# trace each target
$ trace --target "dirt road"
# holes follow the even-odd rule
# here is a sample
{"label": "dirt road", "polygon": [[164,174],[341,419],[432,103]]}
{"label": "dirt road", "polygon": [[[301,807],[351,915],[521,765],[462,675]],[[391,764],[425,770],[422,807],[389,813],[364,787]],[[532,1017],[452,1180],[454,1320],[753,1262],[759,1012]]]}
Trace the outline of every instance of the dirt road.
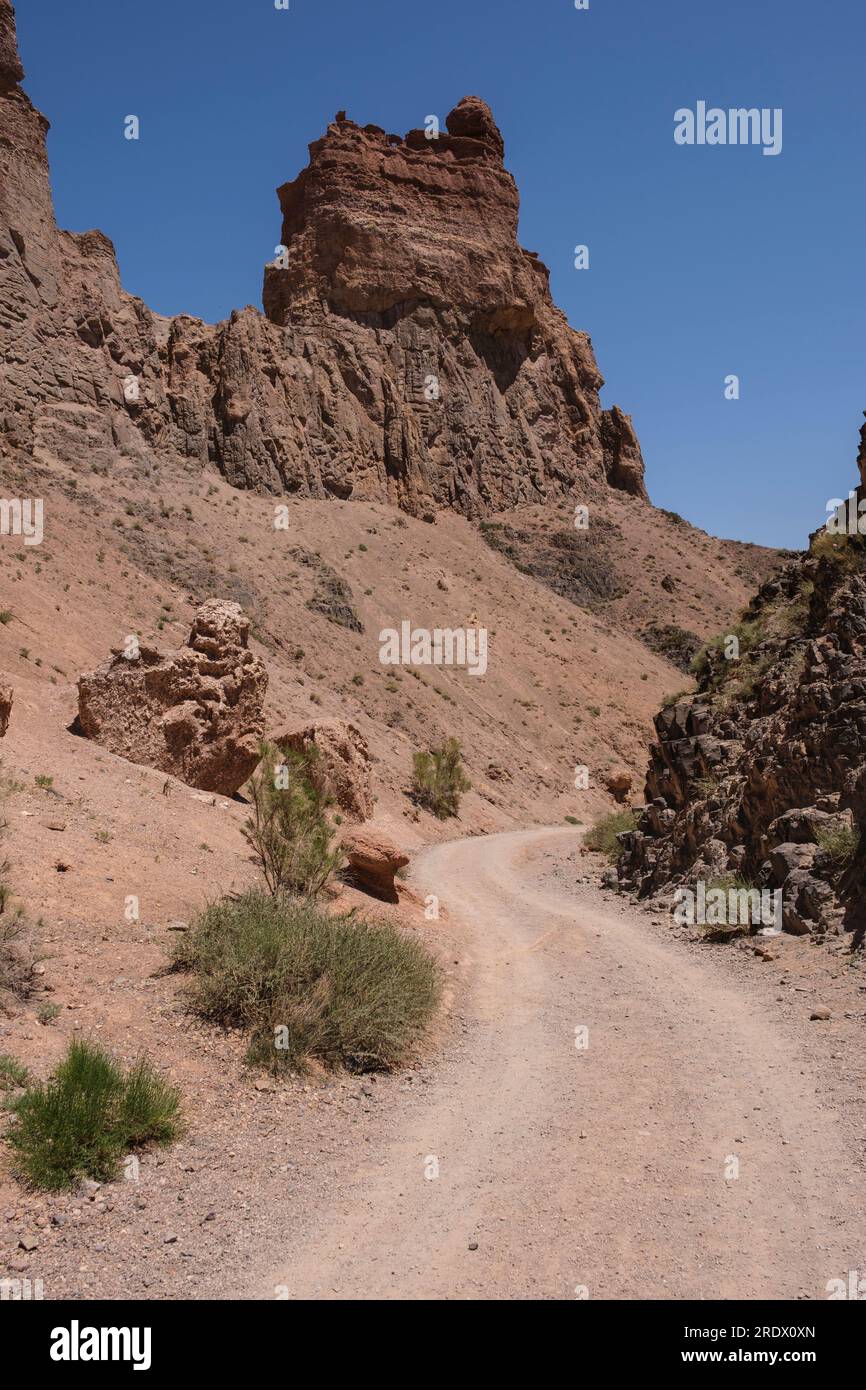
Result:
{"label": "dirt road", "polygon": [[433,1072],[433,1079],[398,1116],[382,1151],[372,1144],[330,1213],[256,1290],[261,1297],[282,1285],[290,1298],[827,1298],[827,1281],[866,1265],[860,1180],[851,1165],[851,1132],[829,1104],[800,1037],[728,978],[711,950],[702,955],[650,928],[645,915],[565,872],[561,860],[575,845],[574,829],[527,831],[447,843],[424,852],[414,868],[415,886],[437,895],[466,930],[469,996],[460,1003],[465,1030]]}

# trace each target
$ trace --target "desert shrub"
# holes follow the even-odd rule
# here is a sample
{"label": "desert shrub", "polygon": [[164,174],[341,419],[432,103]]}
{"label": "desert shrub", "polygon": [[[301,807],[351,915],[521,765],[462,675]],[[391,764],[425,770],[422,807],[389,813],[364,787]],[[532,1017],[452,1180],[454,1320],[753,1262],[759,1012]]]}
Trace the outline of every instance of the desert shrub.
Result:
{"label": "desert shrub", "polygon": [[319,752],[312,744],[302,751],[290,750],[284,755],[275,745],[264,743],[261,750],[263,760],[248,784],[253,811],[244,824],[243,831],[271,893],[290,892],[313,896],[320,892],[341,861],[341,854],[331,848],[334,832],[326,817],[328,800],[321,781],[314,773]]}
{"label": "desert shrub", "polygon": [[29,941],[29,925],[25,916],[20,909],[9,910],[7,888],[0,883],[0,993],[8,992],[20,999],[26,999],[32,994],[36,986],[36,968],[38,961],[31,948]]}
{"label": "desert shrub", "polygon": [[717,685],[737,664],[737,660],[724,660],[725,649],[731,636],[738,640],[739,659],[744,658],[765,635],[765,620],[762,615],[750,618],[743,618],[727,630],[713,638],[700,649],[691,660],[689,668],[699,681],[704,680],[708,675],[712,675],[712,684]]}
{"label": "desert shrub", "polygon": [[835,868],[842,868],[852,859],[859,843],[860,834],[857,828],[844,822],[837,822],[819,827],[816,832],[816,840],[821,850],[828,854]]}
{"label": "desert shrub", "polygon": [[603,853],[613,863],[617,862],[622,852],[622,847],[617,838],[619,834],[635,829],[636,823],[634,814],[629,808],[611,813],[598,820],[586,833],[584,841],[587,848]]}
{"label": "desert shrub", "polygon": [[440,747],[427,751],[416,752],[413,759],[412,795],[415,802],[429,810],[441,820],[458,815],[461,796],[472,787],[463,769],[460,742],[454,737],[445,740]]}
{"label": "desert shrub", "polygon": [[744,699],[751,699],[756,695],[764,678],[773,664],[774,656],[768,653],[759,658],[752,658],[743,668],[734,685],[734,693]]}
{"label": "desert shrub", "polygon": [[[0,993],[10,992],[24,999],[34,990],[36,960],[27,942],[28,926],[23,910],[12,905],[11,888],[8,879],[10,864],[0,850]],[[21,789],[19,784],[0,773],[0,801],[13,792]],[[7,827],[7,821],[0,811],[0,842]]]}
{"label": "desert shrub", "polygon": [[250,1030],[249,1062],[277,1071],[288,1067],[302,1070],[313,1057],[332,1069],[341,1065],[356,1071],[388,1069],[398,1065],[436,1007],[440,990],[439,967],[421,944],[390,926],[349,914],[329,917],[311,901],[250,892],[237,899],[219,901],[205,910],[175,947],[175,966],[192,972],[189,999],[194,1010],[209,1021]]}
{"label": "desert shrub", "polygon": [[701,797],[709,797],[714,795],[719,788],[719,779],[718,775],[708,774],[695,779],[692,785],[692,791]]}
{"label": "desert shrub", "polygon": [[676,704],[690,696],[693,692],[686,690],[679,691],[670,693],[663,696],[661,703],[662,708],[668,708]]}
{"label": "desert shrub", "polygon": [[0,1090],[9,1090],[24,1086],[29,1078],[29,1073],[26,1067],[15,1058],[8,1054],[0,1054]]}
{"label": "desert shrub", "polygon": [[718,923],[702,923],[702,933],[707,939],[715,941],[728,941],[735,937],[749,934],[751,927],[761,925],[761,888],[743,875],[731,871],[714,876],[704,884],[708,900],[710,894],[719,891],[726,895],[727,911],[732,914],[731,920]]}
{"label": "desert shrub", "polygon": [[104,1182],[117,1177],[121,1158],[128,1150],[152,1142],[165,1146],[179,1135],[179,1091],[167,1084],[146,1061],[140,1061],[126,1074],[103,1048],[87,1042],[74,1040],[48,1082],[34,1084],[8,1106],[15,1118],[7,1136],[19,1172],[36,1187],[52,1191],[74,1186],[82,1177]]}
{"label": "desert shrub", "polygon": [[682,628],[674,624],[651,624],[639,633],[640,638],[650,650],[666,658],[684,672],[688,672],[692,661],[700,650],[702,645],[701,640],[694,632]]}
{"label": "desert shrub", "polygon": [[855,572],[862,565],[863,553],[862,544],[859,537],[850,536],[846,532],[832,533],[825,528],[818,532],[811,542],[810,549],[811,555],[834,565],[845,573]]}

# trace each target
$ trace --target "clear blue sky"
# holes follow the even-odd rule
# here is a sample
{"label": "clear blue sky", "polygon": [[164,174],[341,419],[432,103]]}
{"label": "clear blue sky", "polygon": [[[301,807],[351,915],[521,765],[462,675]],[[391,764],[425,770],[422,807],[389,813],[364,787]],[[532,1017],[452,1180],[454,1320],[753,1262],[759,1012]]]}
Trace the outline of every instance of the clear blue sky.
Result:
{"label": "clear blue sky", "polygon": [[[551,266],[553,294],[573,325],[590,333],[606,383],[604,399],[631,412],[643,447],[652,499],[716,534],[798,547],[825,516],[825,502],[853,482],[856,439],[866,401],[864,362],[866,139],[862,69],[866,38],[865,0],[592,0],[584,13],[567,0],[295,0],[284,13],[269,0],[79,0],[21,0],[16,9],[29,94],[52,122],[49,146],[59,222],[75,231],[98,226],[115,240],[125,286],[163,314],[186,311],[214,321],[246,303],[260,304],[262,266],[278,241],[279,212],[274,189],[305,165],[307,148],[338,109],[401,134],[474,92],[489,101],[506,139],[506,161],[522,189],[521,240]],[[673,142],[674,110],[702,100],[715,106],[783,107],[783,151],[775,159],[752,147],[679,147]],[[123,118],[133,112],[142,119],[139,143],[123,139]],[[729,372],[741,376],[741,400],[725,401],[722,381]],[[575,244],[590,245],[591,270],[573,270]]]}

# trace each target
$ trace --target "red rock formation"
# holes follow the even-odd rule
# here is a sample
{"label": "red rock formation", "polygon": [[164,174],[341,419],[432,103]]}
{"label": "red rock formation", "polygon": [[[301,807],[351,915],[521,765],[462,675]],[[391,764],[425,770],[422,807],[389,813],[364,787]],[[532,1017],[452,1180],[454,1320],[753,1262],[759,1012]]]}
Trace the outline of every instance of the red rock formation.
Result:
{"label": "red rock formation", "polygon": [[268,680],[263,663],[248,648],[249,623],[238,604],[214,599],[198,608],[188,642],[173,654],[139,644],[113,650],[112,656],[95,671],[79,678],[79,722],[82,733],[122,757],[172,774],[195,787],[232,796],[257,766],[264,729],[263,706]]}
{"label": "red rock formation", "polygon": [[291,750],[302,752],[312,746],[320,757],[315,769],[322,791],[333,799],[337,806],[351,817],[362,821],[373,815],[374,799],[371,783],[370,755],[366,739],[353,724],[340,720],[323,720],[310,724],[303,728],[276,734],[271,741],[286,755]]}
{"label": "red rock formation", "polygon": [[166,321],[121,289],[112,244],[97,231],[72,236],[55,228],[45,147],[46,122],[21,90],[12,5],[0,0],[0,360],[0,458],[19,448],[42,462],[109,464],[118,449],[129,455],[178,455],[218,467],[234,485],[282,493],[389,501],[417,514],[448,505],[472,517],[521,502],[572,495],[585,502],[611,486],[644,496],[642,460],[628,417],[599,406],[600,377],[588,336],[571,329],[550,298],[547,267],[517,243],[518,192],[503,162],[503,141],[487,105],[475,96],[460,101],[437,140],[413,130],[404,138],[339,117],[311,147],[309,167],[279,190],[287,259],[265,269],[264,315],[248,307],[215,327],[184,315]]}
{"label": "red rock formation", "polygon": [[348,874],[358,887],[386,901],[399,902],[399,896],[395,882],[395,875],[409,863],[409,857],[399,849],[388,835],[377,827],[365,826],[343,833],[341,846],[348,863]]}

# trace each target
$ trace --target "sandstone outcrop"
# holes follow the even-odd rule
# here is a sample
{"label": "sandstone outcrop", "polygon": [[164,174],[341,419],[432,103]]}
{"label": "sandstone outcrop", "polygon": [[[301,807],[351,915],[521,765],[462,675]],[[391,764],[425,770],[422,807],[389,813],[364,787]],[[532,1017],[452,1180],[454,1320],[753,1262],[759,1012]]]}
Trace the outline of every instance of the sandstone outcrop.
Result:
{"label": "sandstone outcrop", "polygon": [[573,330],[551,300],[546,266],[517,244],[518,191],[503,163],[503,141],[488,106],[476,96],[459,102],[436,140],[417,129],[402,137],[339,116],[310,148],[310,165],[280,189],[282,251],[264,272],[264,314],[248,306],[217,326],[183,315],[166,320],[121,289],[112,243],[99,232],[64,233],[55,224],[45,146],[47,123],[21,90],[12,5],[0,0],[0,459],[15,453],[44,465],[109,466],[118,452],[140,461],[169,456],[216,468],[234,485],[285,494],[386,501],[425,518],[447,506],[473,517],[526,501],[577,495],[586,502],[614,488],[645,497],[640,449],[627,415],[600,407],[601,378],[587,334]]}
{"label": "sandstone outcrop", "polygon": [[112,656],[95,671],[79,677],[79,731],[121,757],[167,772],[194,787],[232,796],[255,769],[264,732],[263,706],[268,677],[263,664],[248,648],[249,623],[238,604],[211,599],[198,609],[187,644],[172,653],[133,642],[112,651]]}
{"label": "sandstone outcrop", "polygon": [[347,833],[342,838],[341,847],[347,859],[349,876],[362,888],[385,901],[398,902],[399,896],[394,880],[398,871],[409,863],[409,857],[399,850],[389,836],[377,828],[365,825]]}
{"label": "sandstone outcrop", "polygon": [[631,791],[633,782],[632,774],[626,769],[618,768],[612,770],[605,775],[604,782],[606,788],[618,803],[625,803]]}
{"label": "sandstone outcrop", "polygon": [[312,745],[319,755],[314,766],[314,775],[320,779],[321,790],[331,797],[338,807],[351,817],[364,821],[373,814],[374,800],[371,783],[370,756],[366,740],[354,725],[345,721],[333,720],[316,722],[298,730],[277,734],[272,740],[285,754],[291,750],[301,752]]}
{"label": "sandstone outcrop", "polygon": [[[866,884],[866,599],[866,541],[859,535],[834,535],[823,529],[813,537],[810,550],[762,587],[737,626],[704,653],[698,693],[663,709],[658,715],[638,829],[621,836],[620,884],[646,896],[703,879],[782,890],[784,929],[800,934],[850,927],[862,933],[866,925],[863,888]],[[866,429],[864,425],[859,460],[862,480],[866,461]]]}

